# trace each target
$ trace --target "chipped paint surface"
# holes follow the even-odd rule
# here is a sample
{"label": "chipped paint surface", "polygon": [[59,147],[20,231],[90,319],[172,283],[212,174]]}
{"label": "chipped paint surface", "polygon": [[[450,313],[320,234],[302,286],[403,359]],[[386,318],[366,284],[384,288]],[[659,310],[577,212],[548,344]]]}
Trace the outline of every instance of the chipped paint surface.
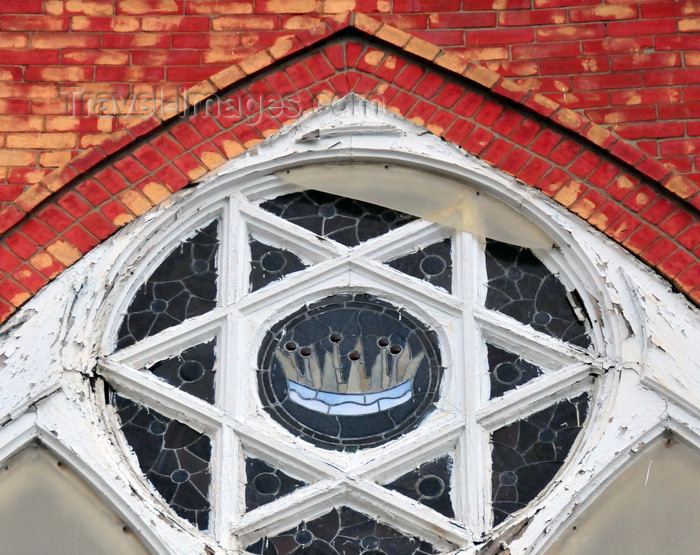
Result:
{"label": "chipped paint surface", "polygon": [[[439,173],[461,180],[517,209],[555,240],[567,261],[562,268],[586,295],[587,310],[602,327],[594,338],[601,351],[593,411],[577,448],[556,480],[527,508],[492,531],[467,517],[461,524],[418,511],[400,510],[386,502],[393,494],[356,476],[368,469],[380,480],[386,470],[382,461],[395,448],[390,444],[354,459],[342,453],[330,458],[332,464],[318,462],[318,471],[325,481],[308,487],[316,502],[340,497],[368,510],[379,507],[400,526],[418,526],[463,547],[462,553],[541,553],[582,509],[635,458],[636,451],[667,431],[700,449],[700,315],[682,296],[671,292],[665,282],[619,247],[540,193],[522,185],[403,120],[356,101],[341,110],[328,107],[306,117],[232,162],[224,170],[203,177],[203,187],[183,191],[139,218],[75,264],[33,298],[1,332],[0,357],[0,459],[5,460],[29,441],[39,438],[95,488],[154,553],[230,553],[242,544],[235,538],[222,539],[228,523],[216,525],[218,541],[181,523],[141,476],[133,459],[114,430],[115,422],[111,409],[104,406],[100,380],[94,377],[100,355],[108,354],[120,316],[114,312],[132,293],[156,252],[148,246],[174,244],[173,230],[199,217],[201,202],[216,203],[227,187],[241,186],[283,169],[310,163],[385,160]],[[284,523],[275,523],[276,513],[263,508],[256,520],[246,514],[230,523],[242,539],[251,538],[267,529],[297,521],[307,506],[289,501]],[[287,445],[284,434],[255,438],[256,430],[242,422],[235,432],[272,458],[285,459],[285,448],[304,449],[302,444]],[[434,437],[432,445],[424,437],[415,458],[433,453],[444,439],[448,423],[435,419],[418,428],[418,434]],[[233,456],[239,447],[233,434],[219,438],[220,449]],[[449,388],[465,387],[461,376],[451,375]],[[245,406],[256,402],[242,393],[235,401]],[[235,477],[216,486],[238,488]]]}

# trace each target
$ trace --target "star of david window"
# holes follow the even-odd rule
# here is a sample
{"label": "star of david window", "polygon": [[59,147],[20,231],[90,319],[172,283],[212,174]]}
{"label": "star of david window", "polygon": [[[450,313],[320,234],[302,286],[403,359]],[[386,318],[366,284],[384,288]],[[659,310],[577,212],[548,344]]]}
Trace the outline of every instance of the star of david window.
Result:
{"label": "star of david window", "polygon": [[162,509],[179,523],[242,551],[263,555],[298,553],[367,553],[392,555],[445,553],[472,544],[545,493],[572,450],[591,410],[596,359],[594,331],[557,249],[535,250],[452,229],[385,207],[313,190],[299,190],[277,183],[234,190],[210,205],[148,257],[147,271],[124,295],[113,339],[114,351],[100,363],[115,435]]}

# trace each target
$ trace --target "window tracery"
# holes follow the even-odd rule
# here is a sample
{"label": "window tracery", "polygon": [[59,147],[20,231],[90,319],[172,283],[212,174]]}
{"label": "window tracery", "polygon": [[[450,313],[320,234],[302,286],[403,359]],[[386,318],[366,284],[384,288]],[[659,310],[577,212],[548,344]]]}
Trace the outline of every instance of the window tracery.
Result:
{"label": "window tracery", "polygon": [[[592,387],[585,374],[570,375],[567,369],[596,363],[588,326],[560,278],[528,249],[445,228],[393,210],[316,191],[271,194],[231,193],[226,209],[189,231],[128,302],[111,357],[106,357],[102,373],[116,391],[112,396],[122,429],[143,473],[175,513],[211,534],[248,512],[253,523],[262,507],[274,512],[288,496],[306,501],[293,530],[262,526],[270,532],[256,540],[243,531],[240,539],[255,553],[286,553],[319,541],[365,552],[371,542],[409,542],[416,553],[444,552],[465,541],[462,523],[483,520],[494,527],[539,495],[559,470],[585,420]],[[326,463],[349,468],[360,451],[393,441],[416,447],[438,428],[446,430],[442,453],[407,468],[399,456],[388,462],[388,479],[341,471],[339,491],[328,500],[315,500],[313,484],[322,484],[330,475],[315,472]],[[347,501],[350,475],[371,487],[394,491],[431,514],[451,519],[439,525],[451,532],[442,540],[422,525],[403,522],[396,530],[381,519],[396,498],[376,500],[376,513]],[[285,460],[243,454],[248,448],[264,450],[251,433],[266,441],[281,441],[294,468],[287,469]],[[217,477],[237,467],[243,456],[239,491],[216,490]],[[163,440],[160,428],[178,429],[193,442],[176,446]],[[473,454],[456,447],[455,435],[468,434],[482,449]],[[241,446],[230,453],[215,447],[231,430]],[[542,351],[559,363],[547,365],[520,354],[524,344],[528,353]],[[477,471],[481,485],[467,485],[466,473],[478,467],[491,468],[491,475]],[[488,497],[475,504],[463,497],[465,492]],[[158,312],[152,305],[164,299],[168,309]],[[486,530],[472,529],[468,534],[475,539]],[[325,520],[318,532],[304,533]],[[465,413],[465,402],[479,409]]]}

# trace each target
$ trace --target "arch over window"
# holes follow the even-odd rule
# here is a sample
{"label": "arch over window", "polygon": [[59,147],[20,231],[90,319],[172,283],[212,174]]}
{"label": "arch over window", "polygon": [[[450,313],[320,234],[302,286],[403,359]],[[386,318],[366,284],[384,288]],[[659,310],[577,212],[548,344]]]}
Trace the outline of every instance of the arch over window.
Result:
{"label": "arch over window", "polygon": [[[521,185],[388,114],[376,115],[359,130],[353,115],[321,112],[212,177],[139,220],[73,268],[38,303],[66,303],[68,318],[58,318],[55,355],[43,358],[64,371],[57,395],[36,406],[45,428],[101,474],[160,544],[164,554],[180,545],[216,553],[236,549],[268,554],[308,546],[405,553],[475,552],[492,539],[543,547],[542,530],[563,526],[585,488],[618,464],[618,455],[661,433],[669,404],[638,379],[644,359],[645,314],[633,318],[634,299],[625,276],[613,272],[601,279],[601,260],[612,250],[559,209]],[[441,218],[401,210],[389,184],[399,174],[405,196],[426,191],[425,182],[451,182],[497,219]],[[377,188],[392,191],[384,204],[368,198],[351,184],[369,171]],[[324,173],[333,186],[358,169],[344,196],[317,181]],[[632,264],[628,274],[647,286],[652,278]],[[501,234],[515,229],[524,241],[508,240]],[[465,204],[445,197],[444,206]]]}

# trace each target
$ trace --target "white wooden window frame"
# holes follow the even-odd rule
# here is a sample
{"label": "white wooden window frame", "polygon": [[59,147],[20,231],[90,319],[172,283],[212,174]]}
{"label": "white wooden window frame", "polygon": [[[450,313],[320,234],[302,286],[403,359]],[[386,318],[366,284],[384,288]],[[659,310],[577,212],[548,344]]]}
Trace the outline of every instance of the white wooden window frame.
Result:
{"label": "white wooden window frame", "polygon": [[[514,552],[538,552],[550,542],[543,529],[561,530],[577,505],[586,504],[625,467],[631,452],[669,428],[692,445],[700,445],[695,402],[670,404],[650,387],[661,382],[657,360],[652,372],[646,372],[648,326],[650,319],[628,274],[644,271],[616,252],[622,271],[608,273],[601,265],[611,247],[554,203],[431,136],[419,135],[418,128],[387,113],[368,114],[360,100],[342,113],[320,110],[259,148],[256,156],[241,156],[195,190],[184,191],[129,226],[60,277],[54,294],[65,303],[51,347],[58,370],[36,381],[40,387],[1,399],[10,410],[0,430],[0,461],[37,438],[70,463],[107,500],[155,553],[230,552],[345,503],[445,549],[454,544],[472,553],[484,539],[530,524],[510,546]],[[438,409],[413,431],[381,447],[350,454],[319,449],[291,436],[261,410],[253,369],[261,339],[268,326],[303,303],[346,288],[374,293],[411,311],[439,333],[445,373]],[[561,248],[536,253],[569,287],[577,289],[596,324],[591,331],[596,354],[583,352],[478,306],[483,304],[486,284],[481,239],[419,221],[352,249],[322,240],[255,207],[255,200],[283,194],[289,187],[271,174],[300,165],[341,160],[378,161],[432,170],[464,182],[513,206],[546,231]],[[210,435],[214,441],[213,506],[212,534],[198,531],[174,515],[148,483],[120,433],[113,410],[105,406],[93,368],[126,395]],[[490,456],[488,433],[563,398],[593,388],[588,421],[561,472],[530,506],[490,531]],[[174,235],[172,230],[193,229],[221,216],[220,291],[219,308],[113,354],[116,331],[129,299],[154,268],[187,234]],[[241,363],[236,373],[218,365],[216,407],[190,397],[137,369],[216,335],[221,364]],[[453,496],[457,518],[453,521],[380,485],[447,451],[455,457]],[[454,275],[452,296],[379,263],[369,264],[360,256],[386,260],[404,252],[407,239],[425,245],[452,234]],[[313,482],[274,503],[243,515],[241,493],[245,482],[242,450],[265,459],[293,476]],[[258,291],[248,294],[247,232],[274,245],[288,247],[314,266]],[[485,337],[553,371],[500,398],[489,400]],[[332,141],[298,141],[317,129],[332,130]],[[32,336],[30,324],[19,323],[16,351]],[[659,280],[647,273],[643,285],[653,289]],[[618,399],[637,401],[625,414]],[[43,292],[29,305],[49,304]],[[673,385],[665,384],[669,397],[674,395]],[[244,317],[248,326],[235,326]]]}

